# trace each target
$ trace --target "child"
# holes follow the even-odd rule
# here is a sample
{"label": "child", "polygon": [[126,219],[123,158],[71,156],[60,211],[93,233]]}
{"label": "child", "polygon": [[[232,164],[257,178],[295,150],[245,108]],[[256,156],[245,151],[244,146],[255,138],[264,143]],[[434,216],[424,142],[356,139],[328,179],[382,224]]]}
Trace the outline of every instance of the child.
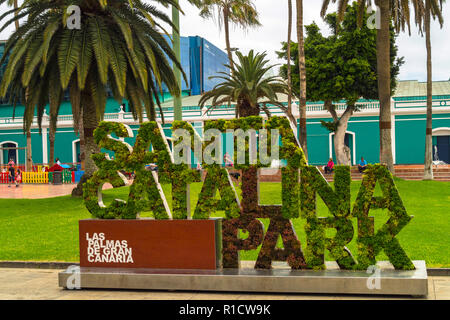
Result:
{"label": "child", "polygon": [[15,178],[16,182],[16,187],[19,187],[19,185],[22,181],[21,170],[19,169],[18,168],[16,174]]}

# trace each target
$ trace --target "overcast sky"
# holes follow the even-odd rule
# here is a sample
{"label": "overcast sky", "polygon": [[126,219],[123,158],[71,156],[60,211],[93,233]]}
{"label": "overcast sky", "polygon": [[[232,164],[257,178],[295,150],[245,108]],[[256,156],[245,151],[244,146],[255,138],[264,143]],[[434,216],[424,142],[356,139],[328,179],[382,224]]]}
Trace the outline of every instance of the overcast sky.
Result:
{"label": "overcast sky", "polygon": [[[265,50],[273,63],[283,63],[277,57],[275,51],[280,50],[281,42],[287,40],[287,18],[288,12],[286,0],[254,0],[260,16],[261,27],[244,31],[238,28],[232,28],[230,38],[232,47],[238,48],[245,53],[252,49],[261,52]],[[402,66],[399,78],[401,80],[413,80],[426,81],[426,58],[425,39],[418,35],[417,29],[413,27],[411,37],[406,33],[400,35],[397,42],[399,49],[399,56],[404,56],[406,63]],[[180,4],[186,15],[180,17],[181,36],[202,36],[220,48],[225,49],[224,32],[211,20],[204,20],[198,16],[199,10],[191,5],[185,0],[180,0]],[[447,40],[450,34],[450,5],[444,5],[444,19],[448,22],[441,30],[438,23],[434,22],[432,28],[433,72],[433,80],[450,80],[450,41]],[[305,24],[309,24],[315,21],[323,31],[328,30],[320,17],[321,0],[304,0],[304,16]],[[0,39],[7,39],[12,30],[12,26],[0,34]],[[295,23],[292,38],[296,42]],[[5,12],[6,6],[0,6],[1,12]],[[294,6],[294,24],[295,22],[295,4]],[[335,8],[331,6],[330,11]],[[166,10],[170,14],[171,10]]]}

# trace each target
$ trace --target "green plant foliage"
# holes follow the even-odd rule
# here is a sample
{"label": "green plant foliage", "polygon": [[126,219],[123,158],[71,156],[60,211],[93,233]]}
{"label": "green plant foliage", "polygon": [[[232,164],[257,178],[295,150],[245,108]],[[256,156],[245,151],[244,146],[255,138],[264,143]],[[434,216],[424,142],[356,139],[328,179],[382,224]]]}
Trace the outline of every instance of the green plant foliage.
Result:
{"label": "green plant foliage", "polygon": [[[291,220],[281,217],[281,213],[277,214],[277,215],[272,212],[269,226],[263,241],[261,249],[256,262],[255,268],[266,269],[270,269],[271,267],[272,261],[287,261],[289,265],[292,269],[305,269],[307,266],[302,251],[301,244],[296,235]],[[277,242],[279,237],[281,237],[284,248],[283,249],[277,248]]]}
{"label": "green plant foliage", "polygon": [[[95,217],[105,219],[135,219],[139,212],[151,210],[156,219],[169,219],[168,208],[163,193],[158,187],[158,182],[171,182],[175,179],[174,196],[178,198],[174,204],[174,217],[185,217],[187,211],[186,192],[182,193],[184,184],[196,180],[194,175],[183,167],[172,163],[170,150],[168,149],[162,133],[162,129],[157,122],[147,122],[142,124],[139,130],[134,149],[122,142],[111,138],[109,134],[113,133],[119,137],[129,137],[127,130],[122,123],[102,122],[94,132],[94,136],[99,147],[107,149],[115,152],[115,160],[110,160],[102,153],[93,155],[94,160],[99,169],[85,184],[84,201],[89,211]],[[98,199],[98,192],[104,183],[109,182],[115,187],[124,185],[118,173],[121,169],[127,172],[134,172],[135,178],[130,190],[128,201],[115,200],[109,207],[105,207]],[[153,172],[146,170],[145,165],[151,163],[157,163],[159,170],[158,176]],[[148,151],[151,144],[153,151]]]}
{"label": "green plant foliage", "polygon": [[[173,219],[187,219],[190,212],[189,203],[189,184],[201,181],[200,172],[191,169],[189,164],[185,163],[177,164],[172,164],[170,170],[170,176],[172,187],[172,201]],[[191,150],[195,150],[195,139],[199,139],[190,123],[183,121],[175,121],[172,125],[172,131],[176,131],[178,129],[183,129],[189,132],[191,139],[188,143],[189,149],[188,151],[190,154]],[[185,141],[179,137],[174,136],[173,146],[174,148]],[[200,143],[202,141],[196,141]]]}
{"label": "green plant foliage", "polygon": [[[222,231],[222,263],[224,268],[239,268],[240,266],[239,252],[243,250],[255,250],[262,243],[264,236],[264,225],[253,215],[242,215],[238,218],[223,220]],[[247,239],[239,239],[239,229],[248,234]]]}
{"label": "green plant foliage", "polygon": [[[307,236],[307,244],[306,255],[309,266],[315,269],[325,269],[324,253],[326,248],[330,251],[331,255],[342,269],[352,269],[356,263],[353,258],[350,252],[345,246],[352,240],[354,232],[352,223],[350,219],[350,186],[351,180],[350,167],[346,166],[335,166],[335,190],[333,190],[317,168],[312,166],[309,166],[301,169],[301,197],[302,217],[306,219],[305,229]],[[316,206],[316,193],[320,196],[329,209],[333,217],[321,218],[317,217]],[[325,237],[325,228],[333,228],[337,231],[334,239],[329,239]]]}
{"label": "green plant foliage", "polygon": [[302,149],[300,148],[291,128],[288,119],[281,117],[272,117],[267,122],[266,129],[270,130],[275,129],[279,130],[281,138],[280,158],[287,160],[287,166],[282,169],[282,214],[285,219],[298,218],[299,216],[299,200],[300,196],[299,175],[299,169],[306,166],[306,159]]}
{"label": "green plant foliage", "polygon": [[[388,257],[390,261],[396,269],[411,270],[415,269],[414,265],[404,251],[395,237],[409,222],[411,218],[407,213],[394,182],[392,175],[386,167],[381,165],[369,165],[364,175],[361,187],[354,205],[352,215],[358,219],[358,269],[365,269],[369,266],[375,264],[377,255],[383,250]],[[374,218],[369,216],[370,209],[387,209],[389,213],[390,217],[387,223],[380,228],[375,235],[374,228]],[[374,191],[377,181],[380,185],[383,197],[374,197]]]}
{"label": "green plant foliage", "polygon": [[[258,203],[258,170],[262,163],[252,164],[248,162],[240,166],[242,173],[242,203],[240,203],[228,171],[219,164],[202,164],[207,172],[194,213],[193,219],[209,219],[214,210],[224,210],[226,217],[222,225],[223,247],[223,268],[239,268],[239,252],[243,250],[255,250],[262,244],[255,267],[263,270],[272,268],[272,261],[287,261],[292,269],[325,269],[324,253],[328,250],[341,269],[365,269],[376,263],[376,256],[383,250],[396,269],[415,269],[395,237],[411,219],[407,214],[390,172],[383,165],[369,165],[364,175],[361,187],[352,212],[350,205],[350,187],[351,181],[350,166],[335,166],[334,189],[330,186],[317,168],[306,164],[306,160],[286,118],[278,117],[270,118],[263,127],[262,117],[253,116],[229,121],[223,120],[207,121],[204,130],[217,129],[220,133],[230,129],[279,130],[281,140],[280,159],[286,159],[287,164],[282,170],[282,205],[269,205],[263,206]],[[152,210],[156,219],[169,219],[171,214],[159,182],[164,181],[172,183],[172,198],[173,219],[186,219],[189,212],[189,184],[200,180],[199,171],[191,169],[189,164],[175,164],[173,156],[167,145],[162,128],[157,122],[147,122],[142,124],[139,130],[134,149],[118,139],[112,139],[112,134],[120,138],[129,137],[129,128],[120,123],[102,122],[94,133],[95,140],[99,147],[115,152],[115,160],[110,160],[105,153],[94,154],[93,158],[99,169],[85,184],[84,199],[86,206],[94,217],[105,219],[135,219],[140,212]],[[104,206],[98,196],[104,183],[109,182],[115,187],[124,185],[119,170],[136,173],[127,201],[115,200],[108,207]],[[174,121],[172,129],[185,129],[190,135],[190,141],[182,141],[188,137],[174,135],[174,148],[190,153],[197,146],[203,152],[212,142],[202,141],[190,124],[182,121]],[[305,257],[290,219],[299,217],[299,210],[306,221],[305,228],[307,243]],[[368,215],[371,209],[387,209],[391,217],[375,234],[374,219]],[[358,263],[346,246],[355,235],[351,218],[356,218],[358,223]],[[332,214],[328,217],[317,217],[316,201],[317,193]],[[158,163],[158,173],[146,170],[145,165],[149,163]],[[374,191],[378,181],[384,196],[375,198]],[[269,219],[268,231],[264,235],[264,227],[260,219]],[[326,229],[336,229],[334,237],[326,237]],[[239,238],[240,229],[249,235],[244,239]],[[248,142],[241,146],[248,155]],[[277,243],[280,238],[284,248],[278,248]],[[218,190],[221,199],[215,198]]]}
{"label": "green plant foliage", "polygon": [[[196,219],[209,219],[214,210],[224,210],[227,219],[237,218],[240,214],[240,206],[238,201],[236,192],[232,186],[229,179],[229,175],[226,169],[222,168],[220,165],[209,166],[201,192],[195,210],[193,218]],[[216,192],[218,189],[221,197],[220,201],[215,198]]]}
{"label": "green plant foliage", "polygon": [[114,187],[124,186],[124,182],[118,173],[122,164],[123,160],[129,156],[130,152],[126,145],[107,136],[112,133],[119,137],[127,137],[128,133],[126,128],[123,124],[110,122],[101,122],[94,134],[95,139],[100,148],[104,148],[115,152],[116,156],[115,160],[108,159],[107,155],[103,153],[93,155],[92,157],[99,170],[85,183],[83,191],[83,196],[85,204],[89,212],[95,217],[105,219],[112,219],[117,218],[124,219],[135,218],[135,214],[129,210],[124,202],[120,200],[114,200],[110,207],[105,207],[102,202],[98,197],[101,192],[102,186],[107,182],[111,183]]}
{"label": "green plant foliage", "polygon": [[[293,269],[307,268],[303,255],[300,242],[297,237],[289,219],[299,215],[299,167],[306,165],[306,159],[294,136],[288,120],[283,117],[270,117],[264,127],[262,118],[258,115],[234,120],[226,121],[222,120],[208,121],[205,125],[205,129],[217,129],[223,133],[228,129],[242,129],[242,131],[268,129],[268,141],[271,141],[271,130],[278,130],[281,138],[280,158],[287,160],[287,166],[282,170],[283,188],[283,206],[260,206],[258,202],[258,168],[264,167],[258,159],[257,164],[250,164],[249,156],[249,142],[247,138],[244,144],[240,144],[235,140],[235,168],[242,170],[242,202],[240,215],[238,219],[224,220],[223,225],[223,267],[228,268],[235,268],[239,266],[239,251],[256,249],[262,243],[263,243],[255,268],[270,269],[273,261],[287,261]],[[269,228],[265,236],[263,227],[258,218],[270,218]],[[237,164],[237,155],[239,151],[244,151],[246,155],[245,164]],[[245,230],[248,234],[247,240],[238,239],[239,229]],[[280,235],[285,249],[275,248]],[[270,142],[266,151],[272,152]],[[212,200],[213,193],[210,193],[208,199]],[[204,186],[204,190],[211,189]]]}

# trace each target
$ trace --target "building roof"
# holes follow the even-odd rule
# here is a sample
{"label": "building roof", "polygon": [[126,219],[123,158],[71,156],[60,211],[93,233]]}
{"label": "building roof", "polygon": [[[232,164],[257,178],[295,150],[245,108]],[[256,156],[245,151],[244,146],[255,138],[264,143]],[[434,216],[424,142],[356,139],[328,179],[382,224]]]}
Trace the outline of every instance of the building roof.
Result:
{"label": "building roof", "polygon": [[[420,82],[416,80],[411,81],[399,81],[397,87],[394,97],[410,97],[427,96],[427,82]],[[433,81],[433,96],[446,95],[450,95],[450,81]]]}
{"label": "building roof", "polygon": [[[397,87],[394,97],[426,97],[427,82],[420,82],[416,80],[408,80],[406,81],[399,81]],[[433,81],[433,96],[450,95],[450,81]],[[193,96],[186,96],[182,98],[182,103],[183,107],[187,107],[198,106],[198,103],[201,98],[201,95],[197,95]],[[170,99],[161,104],[163,108],[169,108],[173,107],[173,101],[174,100]],[[279,94],[278,97],[278,101],[285,103],[287,102],[287,95]],[[308,102],[309,104],[314,102]]]}
{"label": "building roof", "polygon": [[[185,107],[199,106],[199,102],[202,96],[200,95],[196,95],[194,96],[186,96],[182,98],[182,106]],[[165,102],[161,104],[163,108],[168,108],[173,107],[173,99],[170,99]],[[278,94],[278,101],[280,102],[287,103],[287,95],[282,94]],[[210,99],[206,104],[206,106],[208,106],[208,102],[212,101]]]}

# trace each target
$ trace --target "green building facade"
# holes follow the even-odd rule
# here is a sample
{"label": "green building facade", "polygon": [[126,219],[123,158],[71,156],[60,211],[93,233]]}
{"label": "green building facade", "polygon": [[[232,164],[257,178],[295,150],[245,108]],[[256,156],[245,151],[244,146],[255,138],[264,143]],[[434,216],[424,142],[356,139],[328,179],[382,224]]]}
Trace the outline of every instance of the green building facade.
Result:
{"label": "green building facade", "polygon": [[[392,145],[395,164],[424,164],[426,117],[426,84],[415,81],[400,81],[396,94],[392,99]],[[358,102],[361,110],[350,119],[347,131],[346,142],[351,151],[352,163],[356,164],[362,156],[370,163],[379,163],[379,102],[362,100]],[[320,102],[308,102],[307,107],[308,156],[310,165],[324,165],[334,154],[333,142],[334,136],[322,125],[321,121],[331,121],[331,117]],[[434,159],[450,163],[450,81],[434,82],[433,111],[433,131]],[[0,163],[5,165],[11,157],[18,163],[25,164],[25,150],[5,149],[9,147],[26,148],[26,137],[23,132],[23,106],[17,106],[13,114],[13,106],[3,104],[0,108],[0,149]],[[74,133],[70,102],[64,102],[59,113],[55,144],[55,155],[64,163],[78,163],[80,154],[79,137]],[[183,119],[192,123],[199,134],[202,134],[204,121],[211,119],[230,119],[235,117],[234,106],[224,106],[207,112],[207,108],[201,109],[198,105],[199,96],[186,95],[183,99]],[[34,164],[47,164],[49,159],[48,117],[44,116],[42,130],[34,123],[32,130],[32,156]],[[133,146],[139,125],[127,110],[127,104],[124,100],[124,107],[112,99],[108,99],[104,119],[108,121],[119,121],[132,127],[134,137],[123,140]],[[170,128],[173,117],[172,103],[169,98],[163,105],[166,123],[163,127],[170,143],[171,132]],[[344,111],[347,104],[342,101],[337,103],[338,114]],[[283,115],[282,111],[276,107],[271,107],[272,115]],[[223,147],[223,152],[233,153],[232,146],[228,144]],[[298,116],[297,106],[293,114]],[[282,95],[279,100],[287,100]]]}

